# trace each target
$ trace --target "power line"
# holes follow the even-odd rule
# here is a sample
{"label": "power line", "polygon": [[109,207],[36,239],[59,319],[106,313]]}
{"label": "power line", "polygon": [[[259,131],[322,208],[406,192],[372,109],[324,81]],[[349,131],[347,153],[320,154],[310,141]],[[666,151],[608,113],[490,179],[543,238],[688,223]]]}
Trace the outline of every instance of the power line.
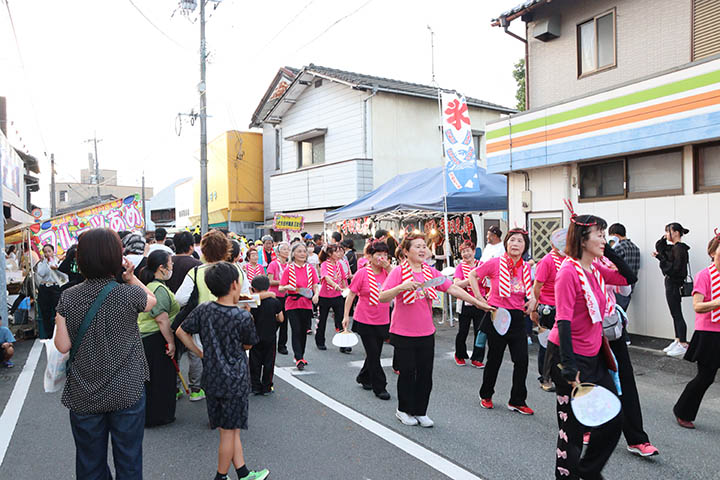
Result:
{"label": "power line", "polygon": [[167,39],[173,43],[177,46],[183,49],[188,49],[179,43],[167,34],[154,23],[132,0],[128,0],[129,2],[140,14],[151,26]]}
{"label": "power line", "polygon": [[335,21],[324,30],[318,35],[308,42],[296,50],[294,53],[296,53],[313,43],[335,26],[348,18],[352,16],[361,10],[366,6],[374,0],[368,0],[356,9],[340,18]]}
{"label": "power line", "polygon": [[280,36],[283,31],[295,21],[310,5],[314,3],[315,0],[310,0],[280,29],[276,33],[260,50],[261,52],[266,48],[276,39]]}

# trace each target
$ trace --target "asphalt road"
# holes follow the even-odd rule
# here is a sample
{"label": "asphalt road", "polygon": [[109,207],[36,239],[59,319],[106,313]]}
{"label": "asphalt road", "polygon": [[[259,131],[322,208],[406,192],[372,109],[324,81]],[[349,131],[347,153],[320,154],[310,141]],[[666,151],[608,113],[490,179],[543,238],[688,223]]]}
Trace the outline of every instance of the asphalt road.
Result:
{"label": "asphalt road", "polygon": [[[292,367],[292,357],[279,355],[275,394],[267,397],[250,397],[250,429],[241,433],[249,468],[269,467],[272,479],[350,479],[373,480],[386,478],[421,479],[427,478],[540,479],[553,477],[556,426],[554,396],[539,389],[536,380],[535,346],[531,347],[528,403],[537,413],[529,418],[503,408],[509,395],[511,368],[508,353],[496,386],[495,410],[481,410],[477,396],[483,370],[455,366],[452,360],[455,328],[440,324],[437,335],[434,386],[428,414],[435,420],[435,428],[406,427],[396,420],[396,377],[389,366],[385,368],[392,400],[383,402],[353,382],[364,356],[360,345],[348,356],[331,347],[325,352],[318,351],[308,337],[308,368],[300,374]],[[661,455],[642,460],[627,452],[623,437],[603,473],[608,479],[701,479],[720,478],[720,458],[717,454],[720,434],[720,386],[714,384],[707,393],[693,432],[675,425],[670,409],[694,371],[693,364],[634,349],[632,354],[647,431]],[[41,386],[46,357],[42,352],[0,470],[1,479],[74,478],[74,447],[66,409],[60,403],[60,394],[45,394]],[[199,479],[213,477],[216,466],[218,433],[208,428],[205,401],[192,403],[183,398],[178,405],[176,422],[168,426],[145,430],[144,463],[145,478]],[[0,370],[0,406],[5,407],[33,343],[18,342],[15,369]],[[393,348],[386,345],[383,354],[388,366]],[[5,431],[12,426],[0,420]]]}

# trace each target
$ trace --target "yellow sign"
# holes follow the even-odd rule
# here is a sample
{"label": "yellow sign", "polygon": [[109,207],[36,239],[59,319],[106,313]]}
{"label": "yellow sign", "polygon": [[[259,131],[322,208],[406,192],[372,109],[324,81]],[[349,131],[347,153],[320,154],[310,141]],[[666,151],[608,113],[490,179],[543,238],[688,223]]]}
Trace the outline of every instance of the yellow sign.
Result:
{"label": "yellow sign", "polygon": [[287,215],[279,213],[276,213],[274,217],[274,230],[302,231],[304,224],[304,217],[301,215]]}

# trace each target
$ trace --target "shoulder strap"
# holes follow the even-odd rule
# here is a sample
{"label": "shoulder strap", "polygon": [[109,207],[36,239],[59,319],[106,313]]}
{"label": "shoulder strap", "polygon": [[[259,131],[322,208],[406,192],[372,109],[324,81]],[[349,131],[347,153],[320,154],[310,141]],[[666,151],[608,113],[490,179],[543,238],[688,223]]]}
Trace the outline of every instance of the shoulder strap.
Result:
{"label": "shoulder strap", "polygon": [[76,338],[72,345],[69,357],[69,363],[72,363],[85,334],[89,327],[91,322],[97,313],[102,304],[110,292],[118,283],[114,281],[111,281],[103,288],[95,300],[86,314],[77,334]]}

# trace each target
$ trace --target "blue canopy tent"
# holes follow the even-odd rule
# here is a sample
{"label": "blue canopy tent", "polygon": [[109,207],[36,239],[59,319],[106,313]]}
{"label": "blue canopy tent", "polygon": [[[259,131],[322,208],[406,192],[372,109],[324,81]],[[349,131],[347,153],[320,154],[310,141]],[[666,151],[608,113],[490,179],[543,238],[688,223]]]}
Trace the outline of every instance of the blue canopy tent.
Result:
{"label": "blue canopy tent", "polygon": [[[431,212],[443,212],[443,178],[442,167],[434,167],[399,175],[354,202],[335,210],[325,213],[325,223],[329,223],[368,216],[384,216],[391,217],[420,215]],[[474,192],[461,192],[447,194],[447,213],[493,211],[507,209],[507,179],[504,175],[488,174],[483,168],[478,168],[479,188]]]}

